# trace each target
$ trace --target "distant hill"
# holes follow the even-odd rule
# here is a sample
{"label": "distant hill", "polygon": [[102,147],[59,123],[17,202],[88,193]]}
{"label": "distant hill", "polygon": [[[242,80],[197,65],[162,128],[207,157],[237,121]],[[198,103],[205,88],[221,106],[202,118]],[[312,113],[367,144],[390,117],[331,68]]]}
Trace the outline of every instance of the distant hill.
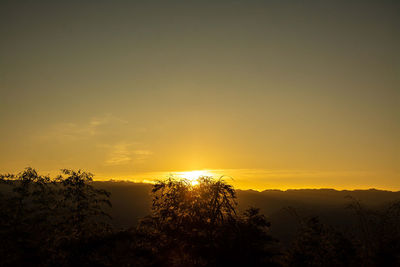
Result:
{"label": "distant hill", "polygon": [[367,208],[379,209],[379,207],[389,203],[400,199],[400,192],[395,192],[372,189],[368,190],[344,190],[340,191],[332,189],[298,189],[285,191],[275,190],[267,190],[260,192],[251,190],[243,191],[238,189],[238,197],[239,209],[243,209],[250,206],[258,207],[268,217],[271,222],[271,233],[284,242],[289,241],[296,234],[298,223],[298,219],[287,209],[290,207],[302,218],[313,216],[318,216],[322,222],[339,228],[345,232],[352,231],[356,218],[354,215],[354,211],[348,208],[351,201],[350,197],[357,200]]}
{"label": "distant hill", "polygon": [[111,192],[111,199],[112,207],[110,211],[111,217],[112,215],[114,225],[118,227],[128,227],[135,226],[140,219],[149,214],[151,205],[151,199],[150,192],[152,185],[150,184],[119,181],[113,182],[115,181],[95,181],[94,186]]}
{"label": "distant hill", "polygon": [[[349,196],[360,201],[364,206],[372,208],[376,208],[387,203],[400,200],[400,192],[395,192],[372,189],[368,190],[342,190],[340,191],[332,189],[297,189],[284,191],[278,190],[267,190],[260,192],[252,190],[237,190],[239,210],[242,211],[251,206],[260,208],[262,213],[266,215],[272,224],[271,233],[284,242],[290,240],[297,230],[296,223],[297,217],[287,210],[289,206],[301,217],[318,216],[322,222],[338,227],[345,231],[353,224],[355,219],[353,211],[347,208],[350,202]],[[150,197],[151,184],[127,182],[121,181],[97,181],[93,183],[96,187],[105,189],[111,192],[111,201],[113,206],[110,212],[113,218],[113,222],[116,227],[128,227],[136,225],[139,219],[149,214],[151,205],[151,195]]]}

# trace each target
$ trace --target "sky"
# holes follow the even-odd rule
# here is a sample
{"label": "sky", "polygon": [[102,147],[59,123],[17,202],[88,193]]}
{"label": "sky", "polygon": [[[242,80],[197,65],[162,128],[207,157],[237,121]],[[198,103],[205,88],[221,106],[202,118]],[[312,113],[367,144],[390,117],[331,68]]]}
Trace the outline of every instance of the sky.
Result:
{"label": "sky", "polygon": [[229,182],[242,189],[335,188],[339,189],[374,188],[400,191],[400,1],[253,1],[165,1],[3,1],[0,6],[0,173],[17,172],[30,165],[42,173],[53,173],[62,168],[83,169],[94,173],[96,179],[120,179],[138,181],[149,181],[169,175],[196,170],[215,176],[226,175]]}

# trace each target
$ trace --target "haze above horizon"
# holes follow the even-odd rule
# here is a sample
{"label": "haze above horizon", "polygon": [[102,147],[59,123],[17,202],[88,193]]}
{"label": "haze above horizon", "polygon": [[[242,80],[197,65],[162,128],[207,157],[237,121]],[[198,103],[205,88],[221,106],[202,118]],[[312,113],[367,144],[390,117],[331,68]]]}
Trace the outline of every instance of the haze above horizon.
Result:
{"label": "haze above horizon", "polygon": [[94,173],[99,180],[112,178],[150,181],[174,173],[196,176],[202,172],[233,177],[232,184],[243,189],[289,188],[382,189],[398,191],[400,176],[400,1],[329,1],[311,2],[287,1],[111,1],[6,1],[0,4],[0,173],[21,171],[24,167],[32,166],[42,173],[53,173],[62,168],[83,169]]}

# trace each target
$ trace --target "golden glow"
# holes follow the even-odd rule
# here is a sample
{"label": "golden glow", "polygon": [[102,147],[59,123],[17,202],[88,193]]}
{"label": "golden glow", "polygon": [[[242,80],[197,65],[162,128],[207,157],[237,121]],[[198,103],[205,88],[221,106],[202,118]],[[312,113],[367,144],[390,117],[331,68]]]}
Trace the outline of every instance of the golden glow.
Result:
{"label": "golden glow", "polygon": [[[9,25],[2,33],[1,51],[7,51],[7,56],[1,54],[0,71],[0,173],[17,173],[29,165],[42,173],[58,173],[61,168],[81,169],[95,173],[95,179],[133,180],[149,182],[164,178],[171,174],[190,179],[194,185],[199,175],[210,173],[217,178],[222,176],[237,189],[263,189],[314,188],[329,187],[350,189],[375,187],[380,189],[399,190],[400,112],[400,81],[394,67],[399,54],[398,38],[390,29],[399,23],[395,1],[363,5],[363,16],[353,16],[360,6],[344,4],[338,1],[326,8],[311,4],[300,7],[280,1],[248,1],[255,3],[232,5],[226,10],[216,6],[215,1],[197,1],[195,9],[191,4],[183,4],[176,8],[167,8],[162,4],[150,4],[146,1],[108,1],[90,12],[83,12],[81,1],[69,1],[70,8],[37,7],[37,12],[21,7],[17,0],[6,3],[7,16],[0,16],[1,25]],[[72,29],[58,38],[63,25],[70,25]],[[69,9],[80,11],[68,16]]]}
{"label": "golden glow", "polygon": [[[359,171],[334,171],[312,170],[289,170],[247,169],[208,169],[204,170],[182,171],[161,171],[157,172],[125,173],[118,173],[114,176],[104,173],[95,173],[95,180],[108,180],[112,178],[115,180],[122,180],[135,182],[152,183],[170,176],[190,180],[192,185],[198,184],[197,178],[202,175],[211,176],[217,179],[221,177],[237,189],[250,189],[262,191],[268,189],[278,189],[282,190],[293,189],[318,188],[334,188],[340,190],[368,189],[373,188],[397,191],[398,185],[390,183],[390,179],[382,179],[382,177],[393,177],[397,174],[388,172],[380,172],[376,173]],[[343,181],[338,184],[338,177]],[[50,175],[57,175],[56,171]]]}
{"label": "golden glow", "polygon": [[192,171],[182,172],[174,173],[174,175],[189,180],[192,186],[194,186],[198,184],[198,178],[202,176],[213,176],[212,173],[209,172],[205,170],[196,170]]}

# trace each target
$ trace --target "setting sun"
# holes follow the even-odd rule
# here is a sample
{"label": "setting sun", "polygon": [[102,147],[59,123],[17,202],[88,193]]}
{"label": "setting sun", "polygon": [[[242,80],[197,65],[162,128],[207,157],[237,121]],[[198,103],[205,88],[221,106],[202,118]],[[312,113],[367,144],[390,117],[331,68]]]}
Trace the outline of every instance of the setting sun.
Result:
{"label": "setting sun", "polygon": [[198,178],[202,176],[213,176],[212,173],[209,172],[205,170],[193,170],[195,171],[180,172],[176,173],[177,176],[188,180],[190,181],[192,186],[194,186],[198,184]]}

